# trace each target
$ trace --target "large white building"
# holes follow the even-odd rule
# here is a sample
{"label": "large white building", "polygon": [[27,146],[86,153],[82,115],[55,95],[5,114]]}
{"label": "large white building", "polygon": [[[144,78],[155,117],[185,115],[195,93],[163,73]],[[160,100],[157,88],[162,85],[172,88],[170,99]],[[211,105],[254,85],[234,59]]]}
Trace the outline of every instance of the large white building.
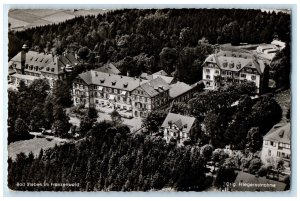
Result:
{"label": "large white building", "polygon": [[98,110],[108,113],[115,109],[124,117],[130,118],[133,117],[146,117],[148,113],[157,108],[159,108],[169,103],[169,92],[170,86],[160,77],[150,80],[145,80],[137,78],[101,72],[94,70],[92,70],[78,75],[78,76],[73,83],[73,95],[74,105],[83,105],[86,107],[94,106]]}
{"label": "large white building", "polygon": [[11,70],[15,71],[15,74],[11,74],[9,78],[12,86],[13,84],[16,88],[21,80],[25,82],[25,84],[29,84],[35,79],[41,79],[46,78],[49,82],[51,88],[55,80],[62,80],[66,78],[68,70],[73,67],[80,63],[75,57],[74,55],[68,53],[61,55],[55,55],[49,54],[42,52],[41,53],[34,51],[28,51],[28,46],[24,45],[22,50],[15,56],[9,62]]}
{"label": "large white building", "polygon": [[276,164],[279,160],[283,160],[286,167],[290,167],[290,154],[291,156],[290,142],[291,138],[290,133],[290,127],[291,127],[290,123],[279,123],[281,124],[277,124],[264,136],[263,141],[263,146],[261,154],[261,160],[266,164]]}
{"label": "large white building", "polygon": [[229,51],[221,51],[217,53],[209,55],[204,62],[203,69],[203,80],[205,85],[205,89],[214,90],[229,83],[240,83],[244,81],[249,81],[254,82],[257,88],[257,92],[261,93],[261,92],[265,91],[268,85],[269,73],[269,66],[264,61],[259,59],[252,54],[248,53],[235,52]]}

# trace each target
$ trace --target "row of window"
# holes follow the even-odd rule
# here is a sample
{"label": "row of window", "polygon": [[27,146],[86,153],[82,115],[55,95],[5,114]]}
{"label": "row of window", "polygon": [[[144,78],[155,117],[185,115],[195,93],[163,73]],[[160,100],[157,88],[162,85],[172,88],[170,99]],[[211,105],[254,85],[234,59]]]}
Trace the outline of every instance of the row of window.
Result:
{"label": "row of window", "polygon": [[84,92],[77,90],[75,92],[76,95],[84,96],[88,97],[89,95],[89,93],[88,92]]}
{"label": "row of window", "polygon": [[[279,142],[278,144],[278,148],[283,148],[290,149],[290,144],[283,143]],[[270,145],[274,147],[276,147],[276,143],[272,141],[269,141],[265,140],[265,145]]]}
{"label": "row of window", "polygon": [[[98,90],[104,92],[112,93],[117,94],[126,95],[129,93],[126,91],[122,91],[124,90],[117,89],[106,87],[94,85],[93,88],[94,90]],[[86,88],[84,89],[88,89],[88,86],[86,86],[79,84],[75,84],[74,82],[73,87],[75,88],[82,89]]]}
{"label": "row of window", "polygon": [[151,102],[151,98],[144,97],[135,95],[130,96],[133,98],[131,99],[135,101],[146,102]]}
{"label": "row of window", "polygon": [[[210,73],[210,69],[206,69],[206,73]],[[215,70],[215,74],[219,74],[219,70]]]}
{"label": "row of window", "polygon": [[[246,78],[246,74],[242,73],[240,74],[237,72],[228,71],[222,70],[221,73],[223,75],[231,75],[240,76],[242,78]],[[251,78],[252,80],[256,80],[256,76],[254,75],[252,75]],[[210,70],[212,69],[206,69],[206,71],[205,69],[206,73],[210,73]],[[219,74],[219,70],[215,70],[215,74]],[[210,79],[210,75],[208,75],[207,74],[206,79]]]}
{"label": "row of window", "polygon": [[[32,70],[39,71],[39,67],[37,66],[30,65],[30,67],[27,63],[25,66],[25,70],[26,69]],[[50,67],[46,67],[46,71],[50,71],[51,69],[51,72],[54,72],[55,69],[53,68],[50,69]]]}
{"label": "row of window", "polygon": [[[277,157],[285,158],[290,159],[290,154],[278,151],[277,152]],[[270,150],[268,150],[268,156],[272,156],[272,151]]]}
{"label": "row of window", "polygon": [[[107,93],[103,93],[95,92],[90,94],[92,94],[92,97],[99,98],[109,99],[109,95],[111,95]],[[128,98],[120,96],[115,96],[116,101],[122,102],[127,104],[131,104],[131,102],[132,102],[130,98]]]}

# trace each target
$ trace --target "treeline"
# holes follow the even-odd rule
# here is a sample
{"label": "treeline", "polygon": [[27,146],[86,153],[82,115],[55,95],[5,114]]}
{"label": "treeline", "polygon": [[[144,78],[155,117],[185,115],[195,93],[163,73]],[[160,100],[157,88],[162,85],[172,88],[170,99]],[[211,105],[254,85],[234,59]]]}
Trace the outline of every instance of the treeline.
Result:
{"label": "treeline", "polygon": [[[23,44],[27,43],[32,49],[39,51],[53,51],[60,54],[64,51],[77,52],[81,59],[90,63],[96,63],[116,62],[122,73],[128,73],[132,76],[138,76],[142,71],[151,73],[163,69],[170,73],[174,72],[176,78],[187,83],[193,83],[201,78],[201,65],[208,54],[212,53],[213,48],[206,43],[214,44],[231,43],[237,46],[240,42],[253,43],[270,43],[275,35],[289,44],[290,40],[290,15],[283,13],[266,13],[259,10],[227,9],[146,9],[122,9],[108,12],[102,15],[94,16],[78,17],[59,24],[33,28],[18,32],[9,32],[9,59],[19,52]],[[206,39],[201,40],[204,36]]]}
{"label": "treeline", "polygon": [[20,80],[18,91],[8,90],[8,143],[19,140],[22,140],[28,138],[29,131],[39,131],[42,129],[52,129],[53,133],[65,138],[70,128],[69,119],[65,112],[64,108],[72,105],[71,97],[69,85],[65,82],[60,80],[55,81],[51,94],[48,79],[36,79],[27,87],[24,82]]}
{"label": "treeline", "polygon": [[[87,140],[82,141],[75,144],[68,144],[55,147],[39,154],[35,159],[32,153],[27,156],[22,153],[17,156],[15,161],[8,159],[8,187],[14,190],[57,191],[141,191],[158,190],[164,188],[172,188],[181,191],[191,190],[198,191],[204,190],[211,185],[211,178],[205,176],[206,169],[205,165],[208,160],[207,155],[211,155],[212,149],[208,147],[189,146],[183,147],[178,147],[171,144],[167,144],[159,137],[154,137],[140,134],[134,135],[129,135],[129,128],[125,126],[120,126],[116,127],[112,124],[107,122],[101,122],[95,124],[91,130],[87,133]],[[21,183],[25,182],[38,183],[79,183],[81,187],[28,187],[16,186],[17,182]]]}

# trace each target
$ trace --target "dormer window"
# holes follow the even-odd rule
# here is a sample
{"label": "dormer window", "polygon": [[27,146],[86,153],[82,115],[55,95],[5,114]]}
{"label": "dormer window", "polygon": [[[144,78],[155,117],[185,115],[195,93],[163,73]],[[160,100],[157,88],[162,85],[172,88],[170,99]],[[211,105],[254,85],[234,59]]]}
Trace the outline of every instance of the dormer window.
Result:
{"label": "dormer window", "polygon": [[240,69],[241,67],[241,63],[239,61],[236,66],[237,69]]}
{"label": "dormer window", "polygon": [[123,86],[125,88],[129,87],[128,86],[128,83],[124,83]]}
{"label": "dormer window", "polygon": [[223,64],[223,67],[226,68],[228,64],[226,59]]}
{"label": "dormer window", "polygon": [[236,54],[232,54],[233,57],[236,57]]}
{"label": "dormer window", "polygon": [[116,83],[116,81],[113,81],[112,83],[113,87]]}
{"label": "dormer window", "polygon": [[51,68],[51,72],[54,72],[54,68]]}
{"label": "dormer window", "polygon": [[35,60],[36,62],[38,60],[38,56]]}
{"label": "dormer window", "polygon": [[43,61],[43,57],[40,61],[41,63]]}
{"label": "dormer window", "polygon": [[100,79],[100,83],[104,83],[105,79]]}
{"label": "dormer window", "polygon": [[46,71],[49,71],[50,69],[50,67],[48,67],[47,66]]}
{"label": "dormer window", "polygon": [[33,57],[31,57],[30,59],[32,62]]}
{"label": "dormer window", "polygon": [[232,61],[229,65],[230,68],[233,68],[234,66],[234,62]]}
{"label": "dormer window", "polygon": [[45,62],[46,64],[48,62],[48,58]]}
{"label": "dormer window", "polygon": [[281,130],[278,135],[279,135],[280,138],[283,138],[284,132],[285,131]]}

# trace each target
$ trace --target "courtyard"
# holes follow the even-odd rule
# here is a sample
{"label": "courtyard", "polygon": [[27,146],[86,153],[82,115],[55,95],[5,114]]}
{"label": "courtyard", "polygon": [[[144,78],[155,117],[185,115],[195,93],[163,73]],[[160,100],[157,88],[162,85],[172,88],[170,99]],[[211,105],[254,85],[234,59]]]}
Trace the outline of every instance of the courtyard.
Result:
{"label": "courtyard", "polygon": [[[138,130],[142,127],[142,118],[138,117],[130,118],[132,119],[124,118],[122,117],[123,124],[127,125],[130,129],[131,132],[134,132]],[[111,121],[111,118],[110,113],[106,112],[107,113],[99,112],[98,111],[98,116],[97,120],[98,122],[105,121]],[[70,119],[69,122],[73,125],[80,126],[80,121],[79,117],[75,117],[75,116],[69,114]]]}

